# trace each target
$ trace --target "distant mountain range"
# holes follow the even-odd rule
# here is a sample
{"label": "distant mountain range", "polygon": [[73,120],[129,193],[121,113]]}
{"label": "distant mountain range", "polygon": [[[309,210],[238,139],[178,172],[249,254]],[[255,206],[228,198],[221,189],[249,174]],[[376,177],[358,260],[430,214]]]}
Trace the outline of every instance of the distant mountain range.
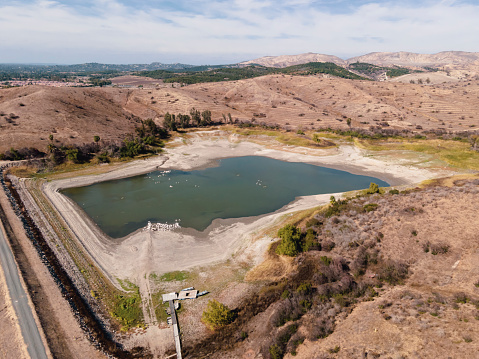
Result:
{"label": "distant mountain range", "polygon": [[357,62],[368,63],[380,66],[388,66],[435,67],[448,65],[462,67],[475,66],[479,66],[479,53],[475,52],[447,51],[434,54],[422,54],[407,52],[375,52],[345,60],[335,56],[329,55],[310,53],[295,55],[267,56],[239,63],[244,66],[254,64],[270,67],[275,67],[280,68],[311,62],[332,62],[340,66],[345,66]]}
{"label": "distant mountain range", "polygon": [[[179,63],[167,64],[156,62],[148,64],[112,64],[90,63],[70,65],[0,64],[0,81],[8,81],[16,79],[50,79],[54,80],[69,79],[79,76],[89,76],[100,79],[131,73],[163,79],[174,78],[173,74],[186,74],[190,77],[197,73],[209,73],[213,69],[213,75],[226,79],[241,78],[255,77],[262,75],[256,73],[246,76],[241,69],[255,65],[252,71],[268,73],[277,69],[284,69],[292,67],[294,71],[298,70],[294,66],[305,65],[312,66],[319,63],[335,65],[353,72],[361,76],[365,75],[375,79],[383,73],[388,73],[388,68],[394,69],[396,76],[400,75],[398,67],[412,71],[420,71],[436,69],[457,70],[467,70],[479,73],[479,52],[446,51],[433,54],[422,54],[407,52],[375,52],[345,60],[336,56],[314,53],[308,53],[296,55],[267,56],[235,64],[223,65],[207,65],[199,66]],[[370,64],[376,66],[376,68],[369,67],[365,73],[365,64]],[[300,69],[303,73],[306,69]],[[313,69],[316,73],[318,69]],[[387,76],[391,76],[390,72]]]}
{"label": "distant mountain range", "polygon": [[242,62],[238,64],[242,66],[255,65],[259,65],[267,67],[283,68],[295,65],[303,64],[311,62],[329,62],[334,63],[340,66],[346,66],[348,62],[336,56],[313,53],[309,53],[294,55],[267,56],[248,61]]}
{"label": "distant mountain range", "polygon": [[117,72],[140,71],[165,70],[172,70],[185,69],[195,67],[195,65],[182,64],[178,63],[169,64],[165,64],[158,62],[154,62],[150,64],[112,64],[90,63],[67,65],[22,64],[0,64],[0,71],[14,71],[21,72],[42,70],[44,72],[70,72],[81,73],[104,72]]}

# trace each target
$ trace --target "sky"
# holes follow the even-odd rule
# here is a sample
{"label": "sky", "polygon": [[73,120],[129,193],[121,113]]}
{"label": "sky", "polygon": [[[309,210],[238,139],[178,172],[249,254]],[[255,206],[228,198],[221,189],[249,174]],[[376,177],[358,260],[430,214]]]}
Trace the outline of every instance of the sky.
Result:
{"label": "sky", "polygon": [[289,55],[311,52],[338,56],[344,59],[372,52],[403,51],[422,53],[435,53],[448,50],[479,52],[479,0],[418,0],[384,1],[354,0],[140,0],[73,0],[69,1],[31,0],[0,0],[0,63],[46,63],[73,64],[90,62],[111,63],[149,63],[226,64],[249,60],[264,56]]}

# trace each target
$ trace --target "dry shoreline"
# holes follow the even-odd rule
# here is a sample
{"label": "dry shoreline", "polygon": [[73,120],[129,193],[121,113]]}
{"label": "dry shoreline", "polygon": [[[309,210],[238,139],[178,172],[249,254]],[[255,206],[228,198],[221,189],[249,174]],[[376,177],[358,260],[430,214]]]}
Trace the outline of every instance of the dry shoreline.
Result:
{"label": "dry shoreline", "polygon": [[[128,177],[157,170],[173,169],[188,170],[214,165],[214,161],[221,158],[251,155],[264,156],[286,161],[304,162],[342,170],[357,174],[365,174],[383,179],[393,185],[415,184],[424,180],[451,174],[401,164],[397,161],[386,162],[365,155],[365,151],[351,146],[343,146],[336,149],[301,149],[286,146],[287,151],[274,150],[252,142],[241,141],[234,135],[219,137],[215,130],[208,134],[195,135],[188,139],[187,144],[182,144],[177,139],[178,145],[167,149],[166,154],[145,160],[135,161],[105,174],[76,177],[52,181],[44,184],[43,191],[91,256],[110,278],[126,278],[136,280],[151,272],[159,273],[177,270],[182,270],[225,260],[240,249],[247,250],[254,234],[280,220],[286,214],[318,206],[327,202],[331,194],[301,197],[276,212],[261,216],[234,220],[216,220],[202,233],[187,230],[173,231],[137,231],[118,241],[113,241],[103,233],[98,228],[79,207],[66,197],[59,193],[60,189],[88,185],[96,182]],[[263,238],[259,247],[266,248],[271,239]],[[261,260],[262,252],[255,255],[257,261]]]}

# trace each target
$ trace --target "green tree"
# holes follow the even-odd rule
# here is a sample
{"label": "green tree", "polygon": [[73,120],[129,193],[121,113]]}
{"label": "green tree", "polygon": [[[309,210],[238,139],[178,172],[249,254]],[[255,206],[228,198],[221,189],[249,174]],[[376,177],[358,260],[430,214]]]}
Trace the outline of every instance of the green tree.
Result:
{"label": "green tree", "polygon": [[200,111],[199,111],[194,108],[193,107],[190,111],[191,120],[197,127],[200,126],[201,122],[201,115]]}
{"label": "green tree", "polygon": [[79,158],[78,157],[79,153],[78,149],[74,148],[67,148],[65,151],[66,158],[70,161],[74,163],[78,163],[79,162]]}
{"label": "green tree", "polygon": [[302,237],[300,229],[293,225],[289,224],[282,228],[278,231],[278,235],[281,239],[280,243],[276,249],[276,253],[281,255],[296,256],[302,249],[301,243]]}
{"label": "green tree", "polygon": [[281,347],[279,345],[275,344],[270,346],[269,351],[271,358],[272,359],[279,359],[283,358],[283,351]]}
{"label": "green tree", "polygon": [[206,110],[202,112],[201,115],[202,118],[201,123],[202,126],[207,126],[211,125],[212,121],[211,116],[211,112],[210,110]]}
{"label": "green tree", "polygon": [[371,194],[380,193],[380,190],[378,185],[374,183],[371,182],[370,185],[369,189],[366,190],[367,195],[368,194]]}
{"label": "green tree", "polygon": [[100,136],[95,135],[93,138],[94,142],[97,143],[100,141]]}
{"label": "green tree", "polygon": [[170,114],[168,111],[164,116],[164,120],[163,124],[166,129],[172,131],[176,131],[177,129],[176,118],[174,114]]}
{"label": "green tree", "polygon": [[216,300],[210,300],[205,310],[202,315],[202,320],[209,328],[214,330],[222,327],[229,324],[234,321],[235,317],[235,313],[231,310],[225,305],[221,303]]}
{"label": "green tree", "polygon": [[191,119],[189,115],[178,114],[177,117],[177,123],[178,123],[177,127],[182,128],[187,128],[191,125],[190,124]]}

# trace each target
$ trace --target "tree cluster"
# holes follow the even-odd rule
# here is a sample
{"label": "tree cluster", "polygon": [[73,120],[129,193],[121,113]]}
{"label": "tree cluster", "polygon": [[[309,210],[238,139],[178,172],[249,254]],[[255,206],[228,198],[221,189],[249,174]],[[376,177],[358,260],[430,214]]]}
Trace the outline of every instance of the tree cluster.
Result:
{"label": "tree cluster", "polygon": [[163,124],[164,128],[169,131],[178,131],[178,129],[183,129],[197,127],[204,127],[213,125],[217,125],[221,123],[233,123],[232,115],[229,112],[228,115],[222,114],[223,122],[220,121],[218,122],[213,121],[211,111],[209,110],[200,111],[192,107],[189,114],[180,114],[175,115],[168,112],[164,115],[164,119]]}

